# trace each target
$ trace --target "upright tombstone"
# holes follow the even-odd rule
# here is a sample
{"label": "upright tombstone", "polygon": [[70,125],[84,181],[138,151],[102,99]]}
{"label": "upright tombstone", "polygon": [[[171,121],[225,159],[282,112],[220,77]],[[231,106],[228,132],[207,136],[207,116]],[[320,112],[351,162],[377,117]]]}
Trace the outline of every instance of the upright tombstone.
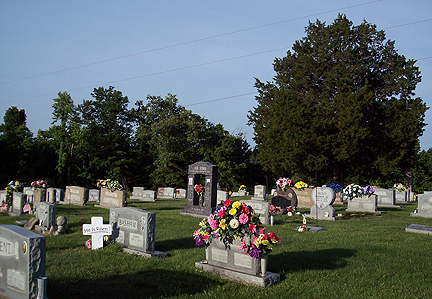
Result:
{"label": "upright tombstone", "polygon": [[[182,214],[189,215],[196,217],[206,217],[214,211],[217,205],[216,201],[217,199],[217,185],[218,167],[208,162],[204,162],[200,161],[188,166],[188,172],[187,203],[183,211],[179,212]],[[194,187],[197,184],[201,184],[200,179],[200,175],[205,175],[204,187],[205,185],[204,194],[204,199],[202,203],[200,203],[198,194],[195,192]]]}
{"label": "upright tombstone", "polygon": [[408,190],[402,191],[395,190],[395,195],[396,203],[407,203],[409,200],[409,194],[408,196],[409,191]]}
{"label": "upright tombstone", "polygon": [[356,198],[348,199],[348,207],[345,211],[352,212],[373,212],[371,213],[377,212],[377,196],[374,194],[370,195],[364,195],[360,197]]}
{"label": "upright tombstone", "polygon": [[34,199],[34,187],[24,187],[23,190],[23,194],[24,192],[27,196],[27,200],[30,202],[28,203],[33,203]]}
{"label": "upright tombstone", "polygon": [[254,188],[254,194],[252,198],[250,199],[255,200],[265,200],[266,198],[266,186],[262,185],[255,185]]}
{"label": "upright tombstone", "polygon": [[175,193],[175,198],[186,198],[187,190],[185,189],[177,189]]}
{"label": "upright tombstone", "polygon": [[43,202],[46,201],[46,193],[47,189],[45,188],[34,188],[33,203],[33,207],[35,207],[35,204],[39,202]]}
{"label": "upright tombstone", "polygon": [[335,210],[332,206],[336,196],[334,190],[328,187],[317,187],[312,190],[312,194],[311,194],[314,204],[311,208],[309,217],[320,220],[336,220],[335,215]]}
{"label": "upright tombstone", "polygon": [[127,203],[126,200],[127,200],[126,191],[124,190],[119,190],[111,191],[108,189],[104,187],[101,188],[100,200],[100,204],[95,206],[104,208],[121,207],[125,207]]}
{"label": "upright tombstone", "polygon": [[374,193],[377,197],[377,201],[378,207],[395,207],[396,205],[396,199],[395,190],[391,189],[380,188],[376,188],[374,192]]}
{"label": "upright tombstone", "polygon": [[130,199],[134,199],[141,200],[143,197],[143,193],[145,189],[144,187],[133,187],[133,191],[131,197],[130,195]]}
{"label": "upright tombstone", "polygon": [[95,201],[99,202],[100,200],[100,193],[101,193],[100,189],[89,189],[89,201]]}
{"label": "upright tombstone", "polygon": [[4,201],[6,201],[6,191],[4,190],[0,190],[0,204]]}
{"label": "upright tombstone", "polygon": [[260,200],[256,200],[252,199],[250,200],[245,200],[243,201],[246,205],[251,206],[255,213],[259,215],[259,218],[262,224],[266,225],[270,224],[270,215],[269,211],[270,203],[266,201]]}
{"label": "upright tombstone", "polygon": [[122,244],[125,252],[141,255],[147,257],[163,257],[167,255],[159,251],[155,251],[155,233],[156,215],[157,214],[136,208],[128,207],[117,208],[110,208],[110,224],[112,227],[112,238],[118,243]]}
{"label": "upright tombstone", "polygon": [[170,199],[174,198],[175,192],[175,188],[169,187],[162,187],[158,188],[158,193],[157,198],[165,198]]}
{"label": "upright tombstone", "polygon": [[36,203],[36,208],[35,215],[36,217],[39,221],[39,226],[43,228],[49,228],[56,225],[56,218],[55,216],[56,212],[56,205],[48,202],[38,202],[40,203]]}
{"label": "upright tombstone", "polygon": [[83,187],[75,186],[67,186],[66,189],[65,193],[64,200],[62,203],[61,201],[58,203],[64,204],[81,205],[85,205],[88,200],[88,189]]}
{"label": "upright tombstone", "polygon": [[141,198],[140,201],[146,201],[151,202],[156,201],[157,196],[156,191],[150,190],[144,190]]}
{"label": "upright tombstone", "polygon": [[409,214],[413,217],[417,217],[432,218],[432,193],[427,193],[423,194],[419,194],[418,197],[418,212],[416,213],[411,213]]}
{"label": "upright tombstone", "polygon": [[0,225],[0,298],[15,298],[22,299],[37,298],[38,294],[38,278],[45,278],[46,260],[46,241],[45,237],[28,230],[22,227],[13,225]]}
{"label": "upright tombstone", "polygon": [[299,189],[295,188],[294,190],[297,198],[297,207],[300,208],[308,208],[310,209],[314,204],[313,200],[312,199],[312,192],[313,188],[307,188]]}
{"label": "upright tombstone", "polygon": [[24,205],[26,204],[27,198],[26,194],[19,192],[13,192],[12,195],[13,196],[12,201],[12,208],[10,212],[9,211],[9,215],[13,216],[17,216],[22,214]]}
{"label": "upright tombstone", "polygon": [[217,190],[217,204],[221,203],[221,202],[226,200],[230,197],[229,196],[228,192],[221,190]]}
{"label": "upright tombstone", "polygon": [[284,191],[279,189],[276,189],[272,195],[272,203],[274,206],[281,207],[281,209],[284,209],[290,206],[293,208],[297,208],[297,196],[295,192],[290,188],[288,188],[288,189]]}
{"label": "upright tombstone", "polygon": [[64,190],[60,188],[54,188],[55,192],[55,200],[56,202],[60,202],[64,201]]}
{"label": "upright tombstone", "polygon": [[50,187],[46,189],[46,201],[51,203],[55,203],[56,202],[55,193],[55,189],[51,187]]}

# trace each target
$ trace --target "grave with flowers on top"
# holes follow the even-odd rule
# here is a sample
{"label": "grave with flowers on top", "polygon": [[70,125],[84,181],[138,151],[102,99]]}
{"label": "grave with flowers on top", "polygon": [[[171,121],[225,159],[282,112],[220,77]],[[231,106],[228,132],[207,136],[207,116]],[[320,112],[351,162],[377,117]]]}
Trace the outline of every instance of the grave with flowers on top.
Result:
{"label": "grave with flowers on top", "polygon": [[350,184],[344,188],[342,192],[344,198],[347,198],[348,202],[348,207],[345,211],[354,212],[363,212],[382,213],[377,210],[378,202],[378,198],[376,194],[375,195],[376,190],[370,186],[366,186],[362,187],[356,184]]}
{"label": "grave with flowers on top", "polygon": [[219,204],[214,212],[206,218],[202,219],[200,223],[200,228],[193,233],[196,246],[206,245],[205,255],[207,259],[195,263],[196,267],[206,272],[214,273],[222,277],[239,281],[248,284],[260,286],[266,286],[280,282],[280,275],[267,271],[268,255],[280,240],[273,232],[266,232],[258,216],[252,208],[245,203],[228,199]]}
{"label": "grave with flowers on top", "polygon": [[97,180],[97,187],[101,188],[99,205],[94,205],[97,207],[107,208],[118,207],[125,207],[127,203],[126,198],[126,192],[123,187],[118,181],[109,179],[103,180]]}

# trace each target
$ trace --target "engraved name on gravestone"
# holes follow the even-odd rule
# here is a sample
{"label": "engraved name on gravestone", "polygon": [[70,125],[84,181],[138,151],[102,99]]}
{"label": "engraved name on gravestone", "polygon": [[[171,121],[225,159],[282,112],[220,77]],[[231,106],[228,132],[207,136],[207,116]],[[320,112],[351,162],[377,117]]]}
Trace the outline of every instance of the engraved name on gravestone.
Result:
{"label": "engraved name on gravestone", "polygon": [[255,185],[254,188],[254,194],[252,198],[250,199],[257,200],[265,200],[266,198],[266,186],[262,185]]}
{"label": "engraved name on gravestone", "polygon": [[247,205],[252,207],[252,208],[259,217],[260,220],[262,224],[266,224],[264,225],[270,224],[270,216],[269,209],[270,203],[262,200],[257,200],[251,199],[253,200],[245,200],[241,202],[243,202]]}
{"label": "engraved name on gravestone", "polygon": [[174,198],[175,190],[174,188],[170,187],[160,187],[162,188],[158,188],[158,198]]}
{"label": "engraved name on gravestone", "polygon": [[38,278],[45,277],[46,262],[45,258],[46,254],[46,241],[45,237],[21,227],[13,225],[0,225],[0,298],[13,298],[22,299],[37,298],[38,294]]}
{"label": "engraved name on gravestone", "polygon": [[377,196],[373,194],[374,195],[364,195],[360,197],[356,198],[348,199],[348,207],[346,211],[355,212],[377,212]]}
{"label": "engraved name on gravestone", "polygon": [[395,190],[395,193],[396,203],[404,203],[408,202],[408,192],[410,191],[399,191]]}
{"label": "engraved name on gravestone", "polygon": [[77,205],[85,205],[88,200],[88,189],[83,187],[75,186],[67,186],[66,188],[64,201],[59,203]]}
{"label": "engraved name on gravestone", "polygon": [[165,254],[157,251],[155,251],[155,234],[156,214],[141,209],[129,207],[122,208],[110,208],[110,224],[112,227],[112,237],[116,242],[121,244],[125,247],[125,251],[131,253],[135,253],[146,256],[165,256]]}
{"label": "engraved name on gravestone", "polygon": [[156,201],[157,197],[157,195],[156,191],[150,190],[144,190],[143,193],[143,195],[140,201]]}
{"label": "engraved name on gravestone", "polygon": [[136,199],[141,200],[143,197],[143,193],[145,189],[144,187],[133,187],[133,191],[131,197],[130,195],[130,199]]}
{"label": "engraved name on gravestone", "polygon": [[47,228],[49,228],[55,225],[56,221],[55,217],[56,213],[56,205],[48,202],[38,202],[40,203],[36,203],[36,210],[35,215],[36,217],[39,221],[39,226]]}
{"label": "engraved name on gravestone", "polygon": [[424,194],[419,194],[418,197],[418,209],[417,213],[410,213],[411,216],[416,217],[432,218],[432,193],[428,193]]}
{"label": "engraved name on gravestone", "polygon": [[333,189],[328,187],[317,187],[312,190],[311,196],[314,203],[314,206],[311,207],[310,213],[310,217],[316,219],[331,220],[335,220],[335,209],[331,206],[336,197],[336,195]]}
{"label": "engraved name on gravestone", "polygon": [[125,207],[127,203],[126,200],[127,196],[125,190],[119,190],[111,191],[105,187],[101,188],[100,200],[100,204],[96,206],[105,208],[118,207]]}
{"label": "engraved name on gravestone", "polygon": [[376,188],[374,192],[374,193],[377,197],[377,202],[378,206],[395,206],[396,204],[395,190],[391,189],[380,188]]}

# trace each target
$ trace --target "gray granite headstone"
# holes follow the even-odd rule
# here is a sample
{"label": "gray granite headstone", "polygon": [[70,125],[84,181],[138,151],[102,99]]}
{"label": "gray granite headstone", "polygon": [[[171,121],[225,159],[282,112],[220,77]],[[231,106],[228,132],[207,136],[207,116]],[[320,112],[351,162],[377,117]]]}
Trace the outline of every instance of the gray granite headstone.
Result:
{"label": "gray granite headstone", "polygon": [[46,189],[46,201],[51,203],[55,203],[56,202],[55,193],[55,189],[51,187]]}
{"label": "gray granite headstone", "polygon": [[38,202],[40,203],[36,203],[36,210],[35,215],[38,220],[39,218],[39,226],[46,228],[49,228],[56,225],[56,218],[55,216],[56,212],[56,205],[48,202]]}
{"label": "gray granite headstone", "polygon": [[23,208],[26,203],[27,199],[27,198],[26,194],[19,192],[13,192],[12,205],[12,211],[8,214],[12,215],[16,215],[14,216],[21,215],[23,212]]}
{"label": "gray granite headstone", "polygon": [[228,192],[221,190],[217,190],[217,202],[218,204],[222,202],[223,201],[227,200],[229,197],[229,196]]}
{"label": "gray granite headstone", "polygon": [[131,197],[130,195],[130,199],[134,199],[141,200],[143,197],[143,193],[145,189],[144,187],[133,187],[133,191]]}
{"label": "gray granite headstone", "polygon": [[418,212],[416,213],[411,213],[409,214],[413,217],[417,217],[432,218],[432,193],[428,193],[424,194],[419,194],[418,197]]}
{"label": "gray granite headstone", "polygon": [[171,187],[161,187],[163,188],[158,188],[158,198],[165,198],[170,199],[174,198],[175,193],[175,189]]}
{"label": "gray granite headstone", "polygon": [[6,191],[4,190],[0,190],[0,203],[3,203],[1,202],[6,201]]}
{"label": "gray granite headstone", "polygon": [[99,202],[100,200],[100,193],[101,193],[100,189],[89,189],[89,201],[95,201]]}
{"label": "gray granite headstone", "polygon": [[252,208],[259,217],[261,223],[265,225],[270,224],[270,215],[269,210],[270,202],[265,201],[261,200],[256,200],[250,199],[252,200],[245,200],[241,201],[243,202],[247,205],[252,207]]}
{"label": "gray granite headstone", "polygon": [[88,200],[88,193],[89,195],[88,189],[84,187],[74,186],[66,186],[65,196],[64,197],[64,202],[60,201],[59,203],[64,204],[81,205],[85,205]]}
{"label": "gray granite headstone", "polygon": [[141,198],[140,201],[147,201],[151,202],[156,201],[157,197],[156,191],[150,190],[144,190]]}
{"label": "gray granite headstone", "polygon": [[408,196],[408,192],[410,191],[399,191],[395,190],[395,193],[396,203],[404,203],[408,202],[409,197]]}
{"label": "gray granite headstone", "polygon": [[186,196],[187,190],[185,189],[177,189],[175,194],[175,198],[186,198]]}
{"label": "gray granite headstone", "polygon": [[38,278],[45,277],[46,261],[46,241],[45,237],[28,230],[22,227],[14,225],[0,225],[0,298],[13,298],[22,299],[37,298],[38,294]]}
{"label": "gray granite headstone", "polygon": [[266,198],[266,186],[262,185],[255,185],[254,188],[254,194],[252,198],[250,199],[257,200],[265,200]]}
{"label": "gray granite headstone", "polygon": [[333,189],[328,187],[317,187],[312,190],[311,195],[315,205],[311,207],[310,213],[310,217],[315,219],[324,220],[335,220],[335,209],[331,206],[336,197],[336,195]]}
{"label": "gray granite headstone", "polygon": [[379,207],[392,207],[396,205],[396,201],[395,190],[391,189],[380,188],[376,188],[374,193],[377,197],[377,203]]}
{"label": "gray granite headstone", "polygon": [[45,188],[34,188],[33,206],[37,203],[46,201],[46,193],[47,189]]}
{"label": "gray granite headstone", "polygon": [[126,200],[127,196],[125,190],[121,190],[111,191],[105,187],[101,188],[100,200],[100,204],[95,206],[106,208],[119,207],[125,207],[127,203]]}
{"label": "gray granite headstone", "polygon": [[64,190],[60,188],[54,188],[55,192],[55,201],[58,202],[63,202],[64,200]]}
{"label": "gray granite headstone", "polygon": [[348,199],[348,207],[346,211],[353,212],[377,212],[377,196],[375,195],[363,195],[362,197],[356,198]]}
{"label": "gray granite headstone", "polygon": [[110,209],[110,223],[112,227],[112,238],[118,243],[122,244],[126,250],[125,251],[151,257],[152,256],[164,256],[166,255],[155,250],[155,233],[156,215],[157,214],[140,209],[131,207],[113,208]]}

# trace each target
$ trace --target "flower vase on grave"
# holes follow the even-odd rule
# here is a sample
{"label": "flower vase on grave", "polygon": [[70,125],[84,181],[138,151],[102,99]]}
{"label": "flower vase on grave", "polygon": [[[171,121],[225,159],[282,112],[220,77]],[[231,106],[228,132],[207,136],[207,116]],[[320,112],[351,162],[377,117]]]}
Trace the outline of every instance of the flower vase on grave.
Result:
{"label": "flower vase on grave", "polygon": [[261,261],[260,259],[261,265],[261,275],[264,276],[265,276],[266,272],[267,272],[268,256],[267,254],[263,254],[261,257]]}
{"label": "flower vase on grave", "polygon": [[270,225],[272,225],[273,227],[274,223],[274,215],[270,215]]}
{"label": "flower vase on grave", "polygon": [[200,206],[204,206],[204,196],[200,195],[199,198],[199,204]]}

